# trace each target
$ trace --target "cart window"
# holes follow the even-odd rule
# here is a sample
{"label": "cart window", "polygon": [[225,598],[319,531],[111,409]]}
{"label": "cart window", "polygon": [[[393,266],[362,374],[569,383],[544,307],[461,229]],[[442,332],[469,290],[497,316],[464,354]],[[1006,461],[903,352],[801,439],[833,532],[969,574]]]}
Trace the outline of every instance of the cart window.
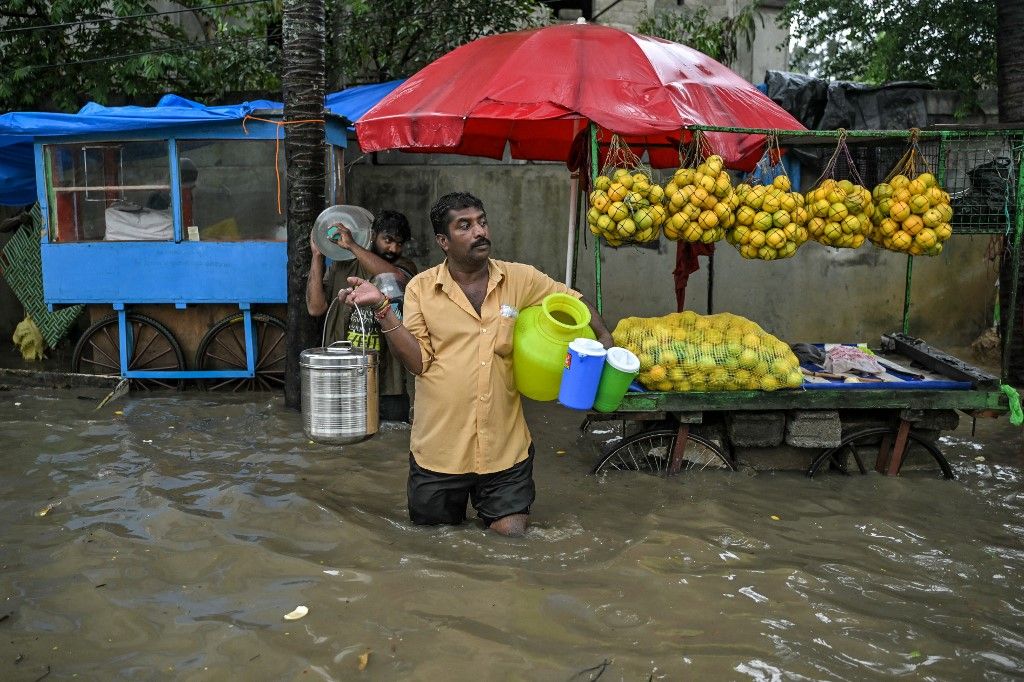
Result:
{"label": "cart window", "polygon": [[47,166],[51,234],[50,241],[59,242],[106,241],[148,241],[173,240],[173,221],[170,196],[168,144],[164,141],[120,141],[99,143],[83,142],[45,145],[44,156]]}
{"label": "cart window", "polygon": [[195,239],[197,234],[199,241],[286,240],[286,215],[278,212],[278,176],[275,172],[275,159],[279,167],[281,205],[284,206],[287,191],[282,144],[278,157],[275,141],[255,139],[228,139],[224,140],[178,140],[179,157],[193,166],[197,175],[193,188],[182,190],[182,211],[185,227],[195,226],[198,230],[186,231],[186,238]]}

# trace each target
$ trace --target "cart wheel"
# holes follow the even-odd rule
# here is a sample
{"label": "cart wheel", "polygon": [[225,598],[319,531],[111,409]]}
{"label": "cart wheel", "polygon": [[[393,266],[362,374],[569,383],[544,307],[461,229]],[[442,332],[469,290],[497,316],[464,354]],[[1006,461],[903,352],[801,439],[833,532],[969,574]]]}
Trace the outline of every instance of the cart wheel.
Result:
{"label": "cart wheel", "polygon": [[[134,313],[127,313],[129,349],[128,370],[184,370],[184,361],[181,348],[169,330],[154,319]],[[121,376],[118,319],[116,314],[104,318],[89,327],[76,344],[72,356],[72,371],[78,373]],[[129,384],[130,388],[148,390],[156,388],[179,389],[183,383],[178,379],[132,379]]]}
{"label": "cart wheel", "polygon": [[[229,389],[233,391],[246,390],[277,390],[284,385],[286,354],[285,339],[287,326],[280,319],[261,313],[252,313],[252,320],[254,337],[255,373],[254,378],[230,378],[210,379],[199,384],[208,390]],[[194,364],[198,370],[245,370],[247,366],[245,342],[244,313],[238,312],[220,321],[209,330],[199,344]]]}
{"label": "cart wheel", "polygon": [[[813,477],[825,462],[829,462],[832,468],[845,475],[850,475],[849,464],[852,459],[861,475],[874,470],[874,463],[884,437],[889,437],[890,447],[897,434],[897,429],[888,427],[874,427],[850,435],[843,439],[839,446],[825,450],[815,458],[807,472],[807,477]],[[938,477],[953,480],[955,476],[949,463],[936,446],[911,431],[908,438],[905,454],[898,474],[905,476],[912,475]]]}
{"label": "cart wheel", "polygon": [[[614,470],[637,471],[647,473],[664,475],[667,471],[677,434],[675,429],[656,429],[631,436],[614,445],[612,450],[601,457],[592,470],[593,474]],[[735,471],[736,467],[718,446],[704,437],[689,433],[680,471],[691,471],[709,469],[723,469]]]}

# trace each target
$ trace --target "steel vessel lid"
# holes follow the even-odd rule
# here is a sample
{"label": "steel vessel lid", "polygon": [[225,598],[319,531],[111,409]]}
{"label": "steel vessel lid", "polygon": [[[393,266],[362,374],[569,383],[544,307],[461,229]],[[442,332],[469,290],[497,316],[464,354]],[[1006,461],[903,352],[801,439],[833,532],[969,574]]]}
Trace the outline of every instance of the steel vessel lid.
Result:
{"label": "steel vessel lid", "polygon": [[313,348],[305,350],[300,353],[300,367],[319,368],[364,368],[377,366],[377,351],[353,347],[351,341],[337,341],[326,347]]}

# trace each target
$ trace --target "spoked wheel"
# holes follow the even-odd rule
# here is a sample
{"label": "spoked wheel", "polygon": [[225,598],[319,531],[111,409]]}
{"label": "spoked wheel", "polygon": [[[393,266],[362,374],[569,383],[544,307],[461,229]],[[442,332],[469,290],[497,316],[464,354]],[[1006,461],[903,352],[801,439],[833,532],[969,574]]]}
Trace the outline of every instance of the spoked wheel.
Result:
{"label": "spoked wheel", "polygon": [[[252,391],[257,390],[276,390],[284,385],[286,357],[286,324],[279,319],[262,313],[253,313],[252,320],[254,337],[255,373],[254,378],[214,378],[201,385],[210,390]],[[220,321],[210,329],[200,342],[196,354],[195,365],[198,370],[245,370],[247,366],[244,321],[244,313],[236,313]]]}
{"label": "spoked wheel", "polygon": [[[592,470],[594,474],[612,470],[635,471],[659,475],[667,475],[678,431],[671,429],[657,429],[633,435],[612,446],[611,450],[602,456]],[[698,471],[708,469],[718,469],[735,471],[736,467],[717,445],[705,438],[694,434],[688,434],[680,471]]]}
{"label": "spoked wheel", "polygon": [[[154,319],[139,314],[127,313],[128,370],[179,371],[185,367],[181,348],[168,329]],[[116,314],[104,318],[89,327],[75,346],[72,357],[72,370],[77,373],[121,376],[118,318]],[[129,385],[131,389],[180,388],[182,381],[174,379],[131,379]]]}
{"label": "spoked wheel", "polygon": [[[897,429],[888,427],[876,427],[854,433],[844,438],[839,446],[823,451],[812,463],[807,472],[808,477],[813,477],[825,463],[829,463],[829,469],[833,469],[845,475],[851,475],[851,465],[855,465],[855,472],[865,474],[874,470],[876,460],[882,448],[892,448],[897,436]],[[956,478],[950,464],[935,445],[911,431],[908,435],[905,455],[896,474],[904,476],[917,476],[950,479]]]}

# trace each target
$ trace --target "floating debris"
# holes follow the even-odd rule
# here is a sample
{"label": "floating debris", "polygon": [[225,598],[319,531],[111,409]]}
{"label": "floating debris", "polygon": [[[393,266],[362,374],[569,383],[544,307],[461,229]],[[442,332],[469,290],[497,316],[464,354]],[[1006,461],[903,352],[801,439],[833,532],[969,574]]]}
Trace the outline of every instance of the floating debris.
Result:
{"label": "floating debris", "polygon": [[59,500],[58,502],[51,503],[40,509],[36,513],[36,517],[43,517],[50,513],[52,510],[60,504]]}
{"label": "floating debris", "polygon": [[293,611],[289,613],[284,615],[284,620],[297,620],[302,618],[308,614],[309,610],[307,606],[301,605],[296,607]]}
{"label": "floating debris", "polygon": [[780,517],[776,515],[771,515],[770,518],[775,521],[779,521],[780,519]]}
{"label": "floating debris", "polygon": [[368,650],[358,656],[358,669],[360,672],[364,671],[367,667],[369,660],[371,650]]}
{"label": "floating debris", "polygon": [[97,406],[95,409],[97,410],[103,407],[103,406],[128,394],[129,390],[129,380],[126,378],[122,378],[111,392],[106,395]]}

